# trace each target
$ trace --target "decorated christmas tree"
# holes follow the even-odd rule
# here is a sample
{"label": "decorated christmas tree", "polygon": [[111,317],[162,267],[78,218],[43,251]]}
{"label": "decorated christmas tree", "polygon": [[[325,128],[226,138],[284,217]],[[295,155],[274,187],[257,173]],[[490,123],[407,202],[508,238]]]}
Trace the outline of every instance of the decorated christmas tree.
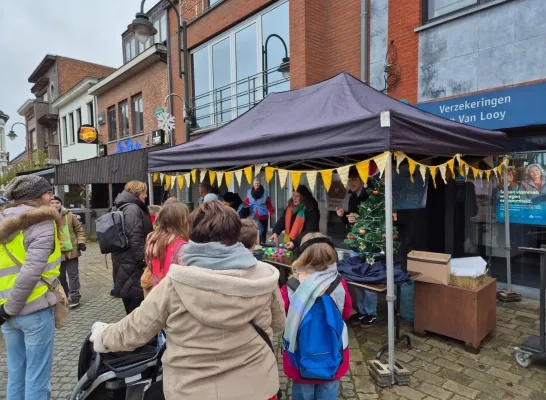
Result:
{"label": "decorated christmas tree", "polygon": [[[351,248],[360,250],[361,256],[366,259],[367,263],[373,264],[378,253],[384,256],[386,249],[386,232],[385,209],[385,190],[384,183],[375,178],[370,178],[368,185],[368,191],[369,197],[359,205],[358,217],[353,225],[345,241]],[[395,253],[399,246],[397,228],[393,226],[393,249]],[[393,208],[393,221],[397,222],[397,214]]]}

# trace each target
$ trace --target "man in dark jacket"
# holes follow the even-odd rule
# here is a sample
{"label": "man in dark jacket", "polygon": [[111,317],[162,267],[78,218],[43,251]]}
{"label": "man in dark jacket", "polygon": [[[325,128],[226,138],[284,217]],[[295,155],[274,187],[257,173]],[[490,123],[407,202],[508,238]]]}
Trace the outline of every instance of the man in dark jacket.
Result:
{"label": "man in dark jacket", "polygon": [[[345,224],[354,224],[359,216],[357,213],[359,212],[358,206],[369,197],[365,185],[360,176],[355,166],[352,166],[349,171],[349,180],[348,184],[350,189],[347,194],[343,202],[343,206],[337,208],[336,212],[339,217],[342,218]],[[377,318],[377,294],[358,287],[355,289],[357,296],[357,305],[358,313],[353,315],[350,319],[351,323],[369,326],[376,322]],[[351,248],[350,253],[351,257],[359,256],[360,252],[358,248]]]}
{"label": "man in dark jacket", "polygon": [[147,197],[147,184],[137,181],[131,181],[125,185],[124,191],[118,195],[114,203],[115,207],[123,212],[125,233],[128,239],[129,247],[123,251],[112,255],[114,284],[114,294],[122,298],[127,314],[129,314],[138,307],[144,298],[140,280],[142,274],[145,267],[145,248],[147,235],[153,231],[153,227],[145,201]]}

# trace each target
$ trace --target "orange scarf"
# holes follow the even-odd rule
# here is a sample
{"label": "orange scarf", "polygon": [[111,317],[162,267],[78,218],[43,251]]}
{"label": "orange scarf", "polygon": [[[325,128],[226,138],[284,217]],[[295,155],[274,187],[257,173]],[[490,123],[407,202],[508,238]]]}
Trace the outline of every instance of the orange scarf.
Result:
{"label": "orange scarf", "polygon": [[[305,223],[305,207],[296,207],[292,204],[286,209],[285,216],[285,233],[289,236],[291,240],[295,240],[299,236],[303,230]],[[292,217],[294,209],[296,209],[296,217],[292,226]]]}

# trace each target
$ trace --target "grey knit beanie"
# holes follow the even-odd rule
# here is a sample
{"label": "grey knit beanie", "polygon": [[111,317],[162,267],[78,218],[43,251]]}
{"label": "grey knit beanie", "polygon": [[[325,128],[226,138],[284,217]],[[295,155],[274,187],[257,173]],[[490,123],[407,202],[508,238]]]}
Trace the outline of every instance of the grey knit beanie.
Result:
{"label": "grey knit beanie", "polygon": [[6,189],[5,196],[10,200],[33,200],[38,199],[47,192],[52,192],[53,189],[50,183],[45,179],[36,175],[23,175],[15,178],[9,183]]}

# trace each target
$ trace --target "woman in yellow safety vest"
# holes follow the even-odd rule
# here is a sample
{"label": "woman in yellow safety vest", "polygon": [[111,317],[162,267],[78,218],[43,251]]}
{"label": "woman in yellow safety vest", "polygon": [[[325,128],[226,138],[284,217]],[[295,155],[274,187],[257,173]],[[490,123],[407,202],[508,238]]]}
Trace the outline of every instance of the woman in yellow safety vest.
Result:
{"label": "woman in yellow safety vest", "polygon": [[35,175],[26,175],[14,178],[7,187],[5,195],[9,201],[0,214],[0,323],[6,346],[8,379],[7,392],[7,399],[49,399],[51,395],[51,378],[54,343],[54,330],[55,326],[54,307],[58,298],[49,290],[48,285],[58,280],[61,257],[61,252],[57,229],[58,212],[48,205],[52,197],[52,188],[49,182],[43,178]]}

